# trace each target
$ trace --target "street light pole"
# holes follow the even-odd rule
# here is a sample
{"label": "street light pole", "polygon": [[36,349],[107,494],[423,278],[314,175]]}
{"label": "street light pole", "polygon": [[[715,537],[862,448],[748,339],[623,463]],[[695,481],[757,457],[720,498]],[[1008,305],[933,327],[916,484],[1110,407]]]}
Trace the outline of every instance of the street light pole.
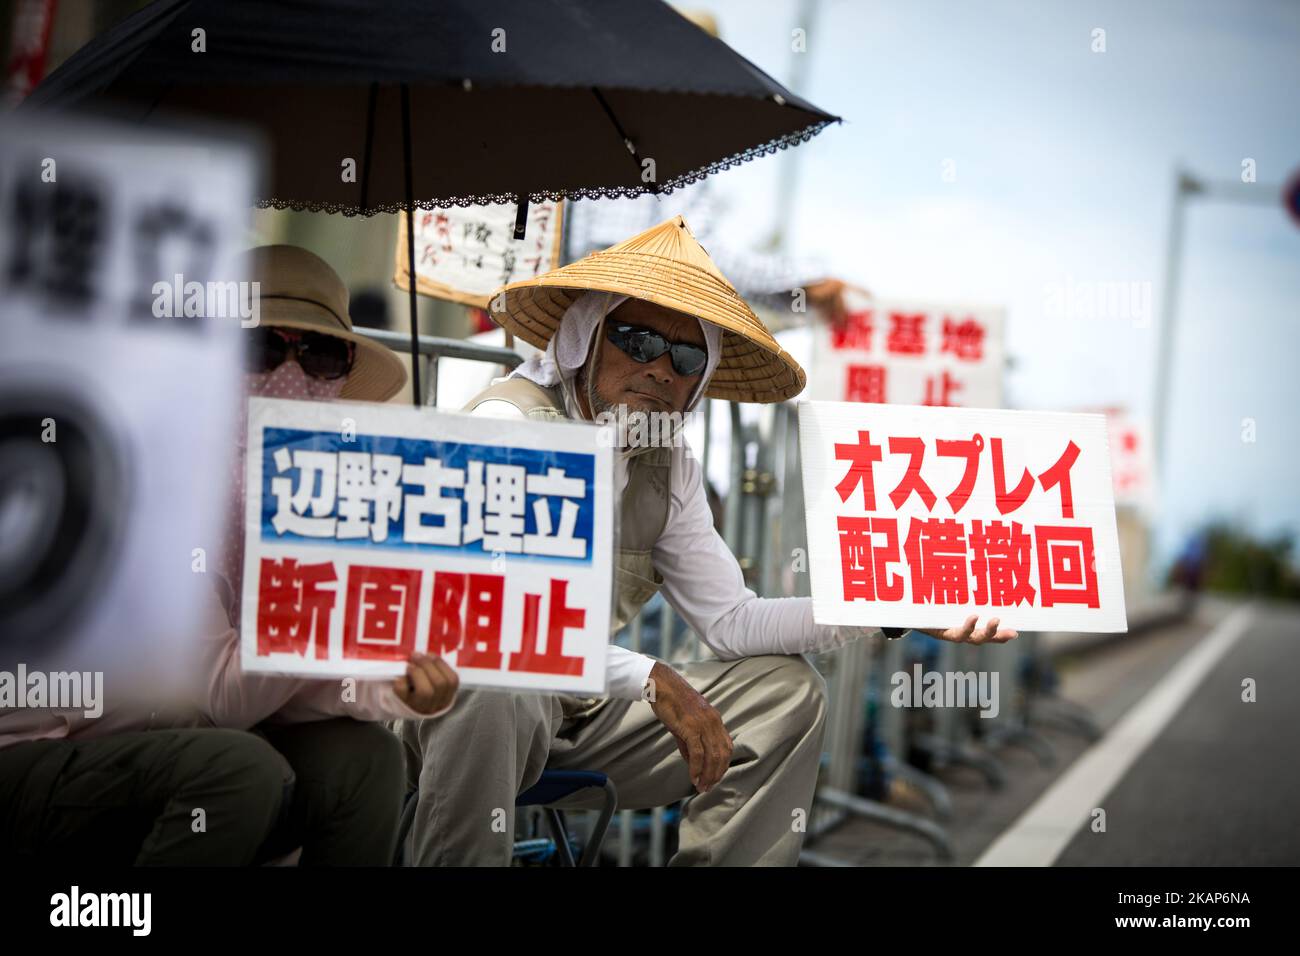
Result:
{"label": "street light pole", "polygon": [[1167,462],[1169,421],[1172,386],[1172,369],[1177,340],[1177,311],[1182,263],[1186,205],[1189,198],[1199,197],[1253,205],[1279,206],[1280,186],[1227,180],[1213,181],[1198,179],[1180,166],[1174,169],[1174,184],[1167,239],[1159,335],[1157,346],[1153,419],[1155,480],[1162,489],[1167,488],[1169,471]]}
{"label": "street light pole", "polygon": [[1176,319],[1183,244],[1185,205],[1187,197],[1200,191],[1202,185],[1183,169],[1175,167],[1174,184],[1166,244],[1166,256],[1163,283],[1159,338],[1157,345],[1153,421],[1153,429],[1156,446],[1154,454],[1157,480],[1163,484],[1165,479],[1165,455],[1171,364],[1176,341]]}

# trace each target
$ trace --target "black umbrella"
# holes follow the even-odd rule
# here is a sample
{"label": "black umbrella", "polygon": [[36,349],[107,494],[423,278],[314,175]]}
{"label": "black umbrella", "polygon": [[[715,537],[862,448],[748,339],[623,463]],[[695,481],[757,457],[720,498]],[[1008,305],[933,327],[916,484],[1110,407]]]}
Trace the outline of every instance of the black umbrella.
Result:
{"label": "black umbrella", "polygon": [[[268,138],[273,153],[269,191],[258,205],[358,215],[406,210],[409,268],[415,275],[412,208],[511,202],[519,204],[516,235],[520,236],[528,201],[664,192],[729,166],[806,140],[837,118],[798,98],[738,54],[657,0],[385,0],[282,0],[238,3],[227,0],[159,0],[84,46],[34,90],[24,106],[113,107],[115,114],[145,118],[159,110],[194,113],[254,125]],[[414,282],[410,285],[413,388],[419,402]],[[355,182],[342,175],[346,159],[355,162]]]}

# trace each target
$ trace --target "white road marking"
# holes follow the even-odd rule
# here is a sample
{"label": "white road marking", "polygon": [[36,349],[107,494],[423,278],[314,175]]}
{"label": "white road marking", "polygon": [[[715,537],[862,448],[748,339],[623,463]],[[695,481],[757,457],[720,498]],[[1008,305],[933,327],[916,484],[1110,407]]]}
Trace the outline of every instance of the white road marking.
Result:
{"label": "white road marking", "polygon": [[974,866],[1051,866],[1081,826],[1090,825],[1094,811],[1147,747],[1168,724],[1214,666],[1246,632],[1254,616],[1251,604],[1236,609],[1192,649],[1100,740],[1087,751],[975,861]]}

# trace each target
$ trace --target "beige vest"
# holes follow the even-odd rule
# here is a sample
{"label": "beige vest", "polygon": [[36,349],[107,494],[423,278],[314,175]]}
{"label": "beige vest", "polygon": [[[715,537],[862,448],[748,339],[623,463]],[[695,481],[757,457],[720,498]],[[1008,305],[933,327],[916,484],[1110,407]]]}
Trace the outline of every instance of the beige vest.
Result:
{"label": "beige vest", "polygon": [[[651,553],[666,524],[668,515],[671,448],[662,447],[642,450],[628,460],[628,478],[619,511],[614,582],[614,603],[611,635],[632,620],[639,610],[662,587],[663,579],[653,566]],[[515,406],[529,418],[539,420],[567,420],[563,397],[558,388],[545,388],[519,376],[491,386],[474,397],[463,409],[468,412],[487,400],[503,400]]]}

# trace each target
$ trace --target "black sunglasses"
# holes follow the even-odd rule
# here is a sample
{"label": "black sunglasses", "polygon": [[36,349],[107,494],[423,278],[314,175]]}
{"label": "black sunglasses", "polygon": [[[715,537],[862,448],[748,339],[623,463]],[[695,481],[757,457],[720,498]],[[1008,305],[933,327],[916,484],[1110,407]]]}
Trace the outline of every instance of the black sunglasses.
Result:
{"label": "black sunglasses", "polygon": [[637,362],[646,363],[656,360],[666,352],[671,352],[671,363],[674,371],[683,376],[693,376],[702,372],[707,364],[707,351],[703,347],[688,343],[671,342],[658,332],[644,327],[622,323],[611,323],[607,329],[607,339]]}
{"label": "black sunglasses", "polygon": [[296,355],[299,364],[307,375],[318,379],[335,380],[351,372],[355,355],[353,344],[341,338],[321,333],[307,331],[295,333],[269,327],[258,327],[248,351],[247,366],[249,371],[263,373],[277,368],[292,355]]}

